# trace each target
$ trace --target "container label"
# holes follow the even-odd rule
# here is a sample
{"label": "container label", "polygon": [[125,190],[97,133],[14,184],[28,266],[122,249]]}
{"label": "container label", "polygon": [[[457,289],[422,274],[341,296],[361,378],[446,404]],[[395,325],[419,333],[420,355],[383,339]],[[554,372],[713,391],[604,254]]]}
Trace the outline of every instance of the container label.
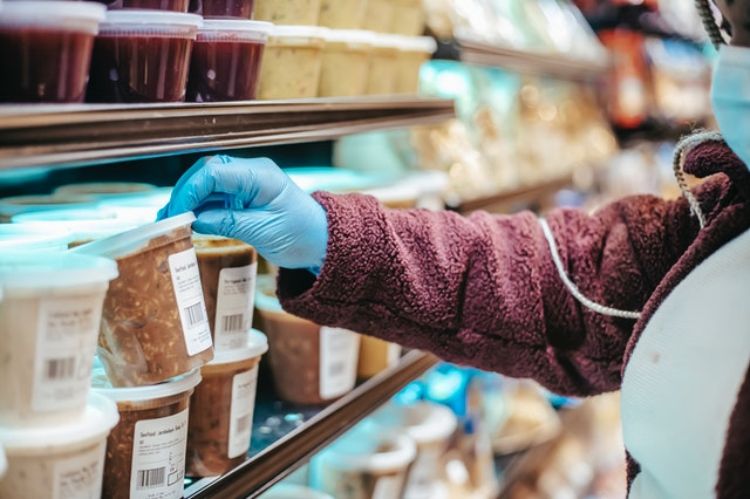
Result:
{"label": "container label", "polygon": [[215,347],[218,352],[233,350],[244,347],[247,341],[246,332],[251,328],[255,287],[255,278],[257,270],[257,262],[248,266],[232,268],[225,268],[220,271],[217,296],[214,338]]}
{"label": "container label", "polygon": [[401,497],[403,482],[403,477],[399,476],[391,476],[378,479],[373,490],[372,499],[391,499]]}
{"label": "container label", "polygon": [[329,399],[341,396],[352,389],[356,381],[356,375],[360,338],[358,334],[343,329],[326,327],[320,327],[320,370],[319,374],[320,382],[320,398]]}
{"label": "container label", "polygon": [[103,297],[81,297],[74,298],[42,300],[39,306],[36,350],[31,404],[34,411],[45,412],[73,409],[84,406],[89,389],[92,360],[96,349]]}
{"label": "container label", "polygon": [[101,497],[103,465],[105,458],[105,442],[82,453],[70,456],[65,459],[56,460],[52,469],[53,499],[67,499],[71,498],[82,499],[96,499]]}
{"label": "container label", "polygon": [[133,439],[133,449],[131,469],[130,499],[178,499],[182,497],[188,427],[188,409],[177,414],[162,418],[138,421],[135,425]]}
{"label": "container label", "polygon": [[228,446],[228,458],[234,458],[246,454],[249,450],[252,428],[258,372],[257,364],[252,370],[237,374],[233,377],[232,390],[232,396],[230,412],[230,422]]}
{"label": "container label", "polygon": [[197,257],[194,249],[192,248],[169,256],[169,263],[173,286],[185,340],[188,355],[193,356],[211,347],[212,343],[210,330],[200,277]]}

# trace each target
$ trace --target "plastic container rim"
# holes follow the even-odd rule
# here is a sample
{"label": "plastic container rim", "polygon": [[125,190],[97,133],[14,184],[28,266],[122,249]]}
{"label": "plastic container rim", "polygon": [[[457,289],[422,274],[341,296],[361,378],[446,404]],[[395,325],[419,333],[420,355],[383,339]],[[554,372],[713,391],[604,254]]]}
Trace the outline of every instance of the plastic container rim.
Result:
{"label": "plastic container rim", "polygon": [[223,35],[241,35],[243,40],[254,40],[260,42],[265,42],[275,26],[271,22],[241,19],[204,19],[203,24],[198,30],[198,38],[209,34],[212,39],[221,39]]}
{"label": "plastic container rim", "polygon": [[108,258],[92,255],[74,254],[65,251],[15,252],[8,251],[0,253],[0,285],[5,291],[12,290],[25,290],[41,288],[63,288],[108,283],[119,275],[116,262]]}
{"label": "plastic container rim", "polygon": [[82,2],[62,0],[53,2],[42,0],[9,0],[1,5],[3,14],[0,18],[0,27],[40,27],[64,31],[80,31],[92,34],[96,34],[100,23],[105,19],[107,10],[104,5],[91,2]]}
{"label": "plastic container rim", "polygon": [[203,24],[203,18],[199,15],[187,13],[140,9],[128,9],[124,10],[108,10],[105,20],[100,25],[100,33],[124,33],[131,34],[135,30],[139,31],[144,30],[151,34],[151,30],[162,30],[166,33],[181,33],[185,30],[194,35]]}
{"label": "plastic container rim", "polygon": [[206,364],[210,366],[227,364],[246,361],[255,358],[260,357],[268,351],[268,340],[265,334],[255,329],[252,329],[246,333],[247,337],[247,344],[242,348],[234,349],[227,351],[217,351],[215,348],[213,360]]}
{"label": "plastic container rim", "polygon": [[174,396],[187,392],[195,388],[201,381],[200,367],[187,373],[158,384],[133,387],[104,387],[92,386],[92,390],[96,393],[105,396],[115,402],[141,402]]}

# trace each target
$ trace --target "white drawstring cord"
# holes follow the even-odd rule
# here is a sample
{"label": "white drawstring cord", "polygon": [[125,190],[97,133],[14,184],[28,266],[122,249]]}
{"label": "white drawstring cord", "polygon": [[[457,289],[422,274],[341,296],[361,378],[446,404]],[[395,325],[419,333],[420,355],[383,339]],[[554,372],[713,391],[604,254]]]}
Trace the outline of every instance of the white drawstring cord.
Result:
{"label": "white drawstring cord", "polygon": [[543,217],[539,219],[541,227],[550,249],[552,259],[560,278],[570,293],[585,307],[602,315],[635,320],[639,319],[642,314],[639,312],[625,311],[599,304],[587,298],[570,279],[566,273],[559,254],[557,245],[552,232],[547,222]]}

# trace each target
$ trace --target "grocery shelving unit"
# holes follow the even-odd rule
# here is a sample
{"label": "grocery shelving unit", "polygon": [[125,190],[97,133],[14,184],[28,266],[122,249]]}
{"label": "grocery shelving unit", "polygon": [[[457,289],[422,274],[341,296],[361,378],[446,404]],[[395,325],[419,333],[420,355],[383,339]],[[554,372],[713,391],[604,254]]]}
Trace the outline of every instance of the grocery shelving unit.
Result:
{"label": "grocery shelving unit", "polygon": [[377,97],[187,104],[73,105],[39,106],[5,106],[0,109],[0,169],[39,166],[51,167],[74,166],[165,155],[328,140],[354,133],[438,122],[454,116],[453,102],[448,100],[389,96]]}
{"label": "grocery shelving unit", "polygon": [[[361,384],[351,392],[335,402],[313,413],[303,424],[277,441],[262,449],[252,449],[258,452],[249,460],[221,477],[202,479],[189,486],[185,492],[185,497],[190,499],[256,497],[302,465],[310,457],[363,418],[387,401],[408,383],[425,372],[437,362],[437,357],[418,351],[411,351],[405,355],[397,366]],[[261,398],[258,403],[264,404]]]}

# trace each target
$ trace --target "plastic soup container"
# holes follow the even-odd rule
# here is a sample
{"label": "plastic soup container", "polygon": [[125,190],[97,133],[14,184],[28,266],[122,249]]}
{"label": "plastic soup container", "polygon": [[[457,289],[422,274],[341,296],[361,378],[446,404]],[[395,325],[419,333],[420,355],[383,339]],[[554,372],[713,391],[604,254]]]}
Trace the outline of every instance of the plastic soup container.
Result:
{"label": "plastic soup container", "polygon": [[99,340],[99,356],[114,386],[137,386],[158,383],[200,367],[213,358],[212,340],[205,305],[196,254],[191,241],[191,225],[195,218],[191,212],[77,247],[73,250],[80,253],[100,255],[116,259],[120,274],[111,284],[105,300]]}
{"label": "plastic soup container", "polygon": [[104,19],[105,8],[97,4],[68,1],[47,2],[43,1],[16,1],[5,3],[0,21],[0,60],[2,64],[2,75],[0,79],[0,102],[83,102],[93,42],[100,22]]}
{"label": "plastic soup container", "polygon": [[313,26],[318,24],[321,4],[321,0],[256,0],[254,18],[258,20],[267,21],[282,25],[302,25]]}
{"label": "plastic soup container", "polygon": [[378,34],[373,37],[373,44],[368,71],[368,80],[366,92],[370,95],[387,95],[394,94],[396,89],[396,73],[398,69],[397,61],[399,44],[397,38],[392,35]]}
{"label": "plastic soup container", "polygon": [[190,397],[202,378],[198,370],[157,385],[132,388],[112,388],[102,369],[95,369],[93,385],[94,391],[116,402],[121,420],[108,436],[104,480],[102,497],[110,499],[146,498],[180,498],[183,494]]}
{"label": "plastic soup container", "polygon": [[189,438],[187,456],[187,473],[191,476],[213,476],[222,474],[234,468],[246,460],[250,445],[257,384],[258,368],[262,355],[269,350],[266,336],[255,330],[245,334],[245,344],[244,349],[217,354],[212,362],[201,368],[202,382],[194,391],[191,401],[189,423]]}
{"label": "plastic soup container", "polygon": [[259,93],[259,99],[277,99],[310,98],[317,96],[322,64],[322,52],[326,29],[307,26],[275,26],[271,32],[265,52],[261,71]]}
{"label": "plastic soup container", "polygon": [[252,324],[257,271],[257,253],[253,247],[237,240],[213,236],[193,235],[193,243],[197,254],[206,307],[216,353],[246,348],[247,340],[246,332],[251,328]]}
{"label": "plastic soup container", "polygon": [[87,101],[94,102],[177,102],[184,101],[191,47],[202,22],[201,17],[193,14],[143,10],[116,10],[108,12],[106,20],[102,23],[94,44],[90,78],[87,93]]}
{"label": "plastic soup container", "polygon": [[319,89],[318,96],[323,97],[346,96],[358,96],[365,95],[367,89],[369,60],[373,34],[369,32],[357,30],[330,30],[325,36],[325,45],[323,50]]}
{"label": "plastic soup container", "polygon": [[357,375],[358,379],[368,379],[385,370],[398,365],[402,348],[397,344],[388,342],[369,336],[362,335],[361,339]]}
{"label": "plastic soup container", "polygon": [[244,19],[249,19],[253,18],[254,4],[254,0],[190,0],[190,12],[204,16],[205,18],[218,17],[230,17]]}
{"label": "plastic soup container", "polygon": [[114,402],[92,393],[84,412],[75,420],[48,426],[24,428],[0,426],[0,446],[4,447],[7,455],[8,467],[6,475],[0,482],[0,498],[13,498],[55,499],[62,498],[97,498],[101,496],[107,436],[118,421],[118,414]]}
{"label": "plastic soup container", "polygon": [[405,499],[428,499],[436,495],[436,489],[439,485],[439,479],[440,461],[449,446],[450,440],[457,427],[457,419],[455,415],[449,408],[433,403],[424,402],[406,406],[391,404],[373,415],[373,420],[384,427],[394,430],[404,431],[413,439],[417,446],[417,454],[415,462],[409,471],[404,495]]}
{"label": "plastic soup container", "polygon": [[266,288],[256,294],[256,306],[263,322],[270,346],[270,363],[277,392],[283,400],[302,405],[316,405],[331,401],[342,396],[353,389],[355,384],[360,336],[347,330],[319,326],[311,322],[294,316],[283,311],[277,299]]}
{"label": "plastic soup container", "polygon": [[400,40],[399,51],[399,55],[396,63],[397,67],[395,87],[395,92],[402,94],[416,94],[419,92],[420,70],[421,66],[430,59],[432,55],[437,49],[437,42],[431,37],[404,37]]}
{"label": "plastic soup container", "polygon": [[416,447],[412,439],[402,433],[394,432],[387,432],[366,420],[335,442],[314,461],[313,467],[317,472],[316,480],[319,489],[339,499],[367,499],[400,498],[404,489],[408,470],[416,455]]}
{"label": "plastic soup container", "polygon": [[110,5],[109,8],[147,9],[152,10],[161,10],[179,12],[183,13],[188,12],[189,0],[117,0],[115,3]]}
{"label": "plastic soup container", "polygon": [[425,11],[421,0],[391,0],[393,3],[393,14],[391,28],[389,32],[402,35],[411,36],[417,36],[423,34],[425,26]]}
{"label": "plastic soup container", "polygon": [[364,17],[363,28],[367,30],[379,33],[387,33],[390,29],[393,21],[394,7],[393,0],[367,0],[366,12]]}
{"label": "plastic soup container", "polygon": [[0,380],[0,424],[26,425],[44,422],[55,423],[79,416],[84,410],[89,389],[91,364],[96,348],[96,339],[102,312],[102,303],[110,281],[117,276],[117,266],[109,259],[60,252],[52,253],[25,253],[3,253],[0,259],[0,285],[3,291],[3,299],[0,305]]}
{"label": "plastic soup container", "polygon": [[255,99],[262,57],[269,32],[273,26],[269,23],[248,20],[221,19],[217,20],[205,20],[203,26],[199,31],[192,51],[187,96],[188,101],[203,102],[245,100]]}
{"label": "plastic soup container", "polygon": [[367,0],[322,0],[319,20],[318,25],[338,29],[359,29],[363,27],[364,17],[366,9]]}

